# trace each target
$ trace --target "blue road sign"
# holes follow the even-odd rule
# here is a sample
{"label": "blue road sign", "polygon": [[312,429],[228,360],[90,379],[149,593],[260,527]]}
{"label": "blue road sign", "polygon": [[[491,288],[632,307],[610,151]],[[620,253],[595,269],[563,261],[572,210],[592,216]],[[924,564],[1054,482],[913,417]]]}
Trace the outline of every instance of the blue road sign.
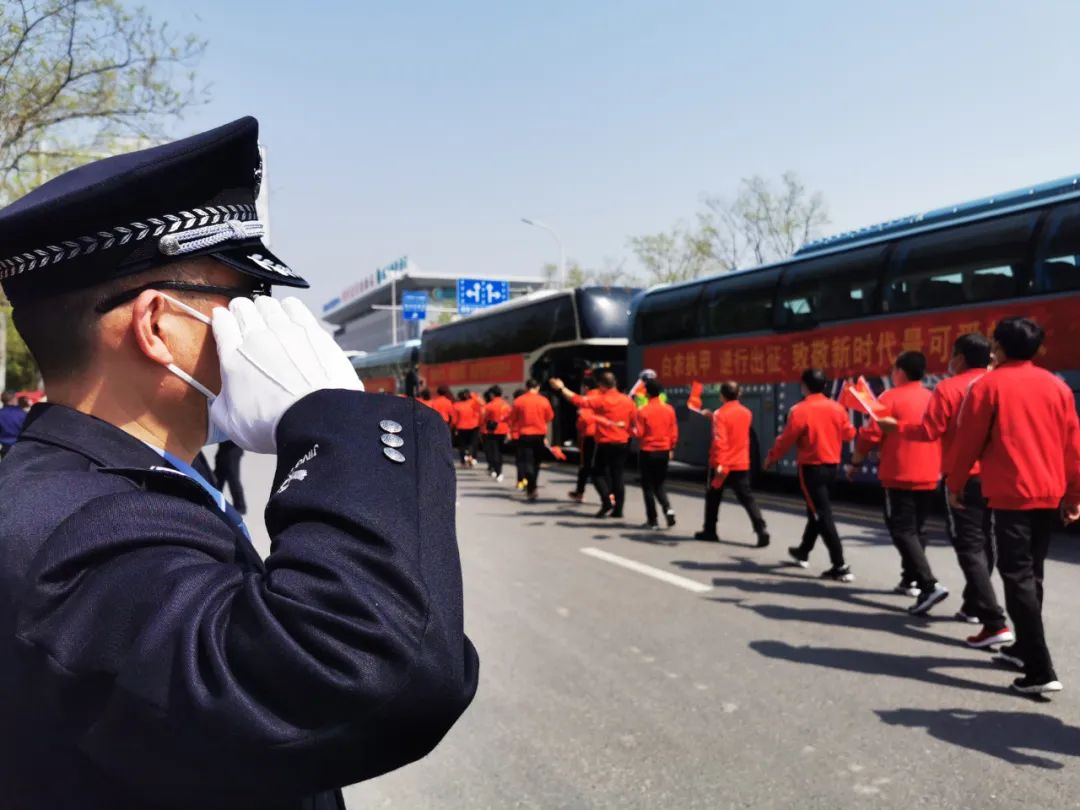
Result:
{"label": "blue road sign", "polygon": [[505,281],[500,281],[477,279],[459,279],[457,286],[457,305],[459,314],[467,314],[476,310],[500,304],[509,300],[509,283]]}
{"label": "blue road sign", "polygon": [[428,303],[428,296],[427,292],[421,291],[409,291],[403,293],[402,298],[403,320],[425,320]]}

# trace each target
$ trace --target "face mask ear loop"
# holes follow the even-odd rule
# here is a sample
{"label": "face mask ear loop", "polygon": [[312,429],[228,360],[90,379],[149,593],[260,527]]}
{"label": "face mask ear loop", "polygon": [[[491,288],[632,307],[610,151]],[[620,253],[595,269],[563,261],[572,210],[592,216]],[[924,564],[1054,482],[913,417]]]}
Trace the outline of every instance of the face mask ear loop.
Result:
{"label": "face mask ear loop", "polygon": [[166,366],[170,371],[193,387],[206,397],[212,403],[218,396],[186,372],[181,369],[174,364],[171,363]]}
{"label": "face mask ear loop", "polygon": [[[171,363],[166,366],[171,372],[182,379],[206,397],[212,403],[218,396],[186,372]],[[192,307],[165,293],[160,293],[164,298],[191,316],[208,325],[212,325],[211,319]]]}
{"label": "face mask ear loop", "polygon": [[161,296],[188,314],[207,325],[212,325],[212,320],[201,312],[173,297],[162,292]]}

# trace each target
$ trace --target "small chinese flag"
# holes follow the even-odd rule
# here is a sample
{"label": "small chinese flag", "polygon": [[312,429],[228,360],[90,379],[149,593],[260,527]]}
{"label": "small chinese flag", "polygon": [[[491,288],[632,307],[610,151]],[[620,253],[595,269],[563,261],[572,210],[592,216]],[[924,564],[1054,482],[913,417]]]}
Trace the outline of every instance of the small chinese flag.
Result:
{"label": "small chinese flag", "polygon": [[855,383],[848,383],[843,386],[839,402],[846,408],[863,412],[876,421],[881,417],[887,414],[887,408],[878,401],[869,386],[864,377],[860,376]]}
{"label": "small chinese flag", "polygon": [[702,401],[703,384],[695,380],[691,385],[690,391],[687,403],[687,407],[691,410],[698,412],[702,411],[703,399]]}
{"label": "small chinese flag", "polygon": [[564,462],[567,460],[566,454],[560,447],[556,446],[552,446],[549,448],[553,457],[559,461]]}
{"label": "small chinese flag", "polygon": [[628,394],[631,398],[635,399],[643,395],[645,391],[645,387],[644,380],[639,378],[631,388]]}

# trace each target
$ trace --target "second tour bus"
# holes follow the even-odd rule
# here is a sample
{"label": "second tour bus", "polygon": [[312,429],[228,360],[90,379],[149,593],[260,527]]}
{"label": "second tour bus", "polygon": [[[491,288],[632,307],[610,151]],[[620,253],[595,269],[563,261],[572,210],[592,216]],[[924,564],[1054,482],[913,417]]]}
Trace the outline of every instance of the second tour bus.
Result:
{"label": "second tour bus", "polygon": [[[424,330],[420,352],[420,372],[424,385],[434,390],[443,384],[456,391],[466,387],[478,393],[497,383],[508,397],[531,376],[542,382],[556,375],[577,389],[587,371],[609,367],[624,381],[629,307],[634,290],[627,288],[590,287],[574,289],[537,292],[478,312],[460,320]],[[575,410],[560,400],[555,403],[556,416],[551,439],[562,445],[574,441]]]}

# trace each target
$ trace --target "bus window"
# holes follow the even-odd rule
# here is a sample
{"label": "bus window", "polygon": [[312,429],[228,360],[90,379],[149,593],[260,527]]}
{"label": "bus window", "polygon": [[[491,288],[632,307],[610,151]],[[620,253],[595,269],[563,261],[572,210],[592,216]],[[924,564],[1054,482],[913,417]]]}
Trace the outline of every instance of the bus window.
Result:
{"label": "bus window", "polygon": [[570,294],[557,294],[510,309],[481,314],[426,331],[423,340],[424,361],[428,363],[441,363],[480,357],[488,357],[514,353],[525,353],[548,343],[573,341],[577,337],[572,298]]}
{"label": "bus window", "polygon": [[629,320],[628,315],[631,299],[638,289],[620,288],[583,288],[576,291],[582,339],[599,338],[628,338]]}
{"label": "bus window", "polygon": [[886,288],[886,309],[892,313],[1006,299],[1023,294],[1027,289],[1029,245],[1038,214],[1025,213],[988,222],[976,223],[947,231],[904,240],[898,248],[897,258]]}
{"label": "bus window", "polygon": [[773,329],[773,308],[776,295],[776,286],[780,276],[779,269],[719,279],[707,285],[704,294],[704,318],[706,335],[716,336]]}
{"label": "bus window", "polygon": [[1047,235],[1044,247],[1040,252],[1043,257],[1039,263],[1038,276],[1038,290],[1045,292],[1067,291],[1080,288],[1080,205],[1070,205],[1055,211],[1051,216],[1045,229]]}
{"label": "bus window", "polygon": [[673,340],[682,340],[699,336],[699,306],[701,291],[701,285],[693,284],[668,290],[663,290],[644,296],[637,311],[635,340],[639,343],[644,344]]}
{"label": "bus window", "polygon": [[810,328],[820,323],[864,317],[875,314],[879,280],[888,246],[876,246],[868,249],[803,261],[786,268],[780,292],[777,329],[795,329]]}

